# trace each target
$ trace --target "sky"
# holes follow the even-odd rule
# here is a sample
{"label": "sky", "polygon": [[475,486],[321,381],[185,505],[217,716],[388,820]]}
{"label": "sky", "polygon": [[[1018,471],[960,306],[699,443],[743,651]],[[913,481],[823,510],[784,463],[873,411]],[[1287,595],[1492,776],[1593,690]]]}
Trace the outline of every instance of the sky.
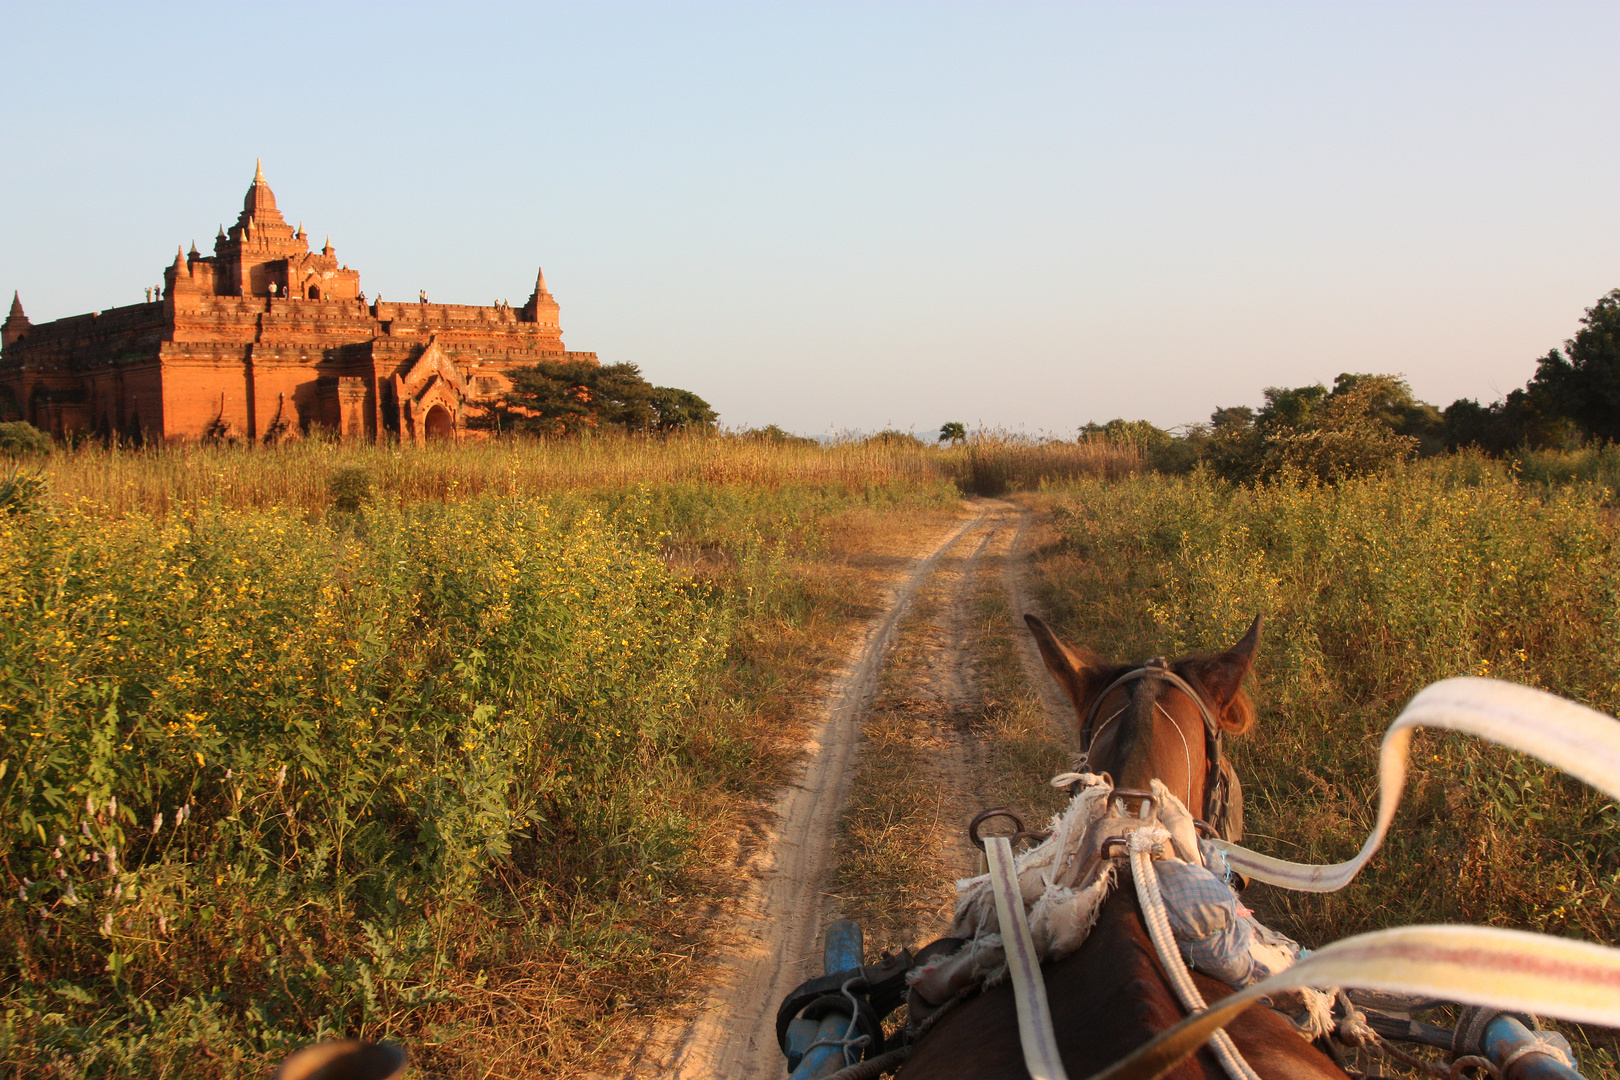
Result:
{"label": "sky", "polygon": [[348,3],[0,3],[8,47],[0,71],[0,290],[17,290],[34,322],[138,301],[183,244],[209,251],[216,228],[235,219],[259,157],[282,211],[359,272],[367,295],[457,303],[524,302],[540,265],[560,305],[566,345],[703,395],[733,428],[773,424],[811,435],[896,428],[930,434],[945,422],[1068,438],[1085,422],[1143,418],[1165,427],[1206,420],[1214,407],[1260,403],[1264,387],[1329,382],[1342,371],[1403,373],[1422,400],[1495,399],[1526,382],[1539,357],[1574,334],[1584,309],[1620,283],[1620,3],[781,3]]}

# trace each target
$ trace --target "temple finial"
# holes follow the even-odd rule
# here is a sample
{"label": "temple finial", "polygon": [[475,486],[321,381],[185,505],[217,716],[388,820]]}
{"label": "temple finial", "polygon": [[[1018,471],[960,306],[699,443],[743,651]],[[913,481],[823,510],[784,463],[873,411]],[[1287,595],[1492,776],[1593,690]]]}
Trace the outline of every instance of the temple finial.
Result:
{"label": "temple finial", "polygon": [[262,160],[256,157],[256,163],[254,183],[265,183],[265,178],[262,169]]}
{"label": "temple finial", "polygon": [[14,294],[8,317],[8,322],[12,319],[26,319],[20,300],[18,291],[14,290]]}
{"label": "temple finial", "polygon": [[537,297],[545,295],[547,290],[542,267],[537,270],[537,279],[535,291]]}

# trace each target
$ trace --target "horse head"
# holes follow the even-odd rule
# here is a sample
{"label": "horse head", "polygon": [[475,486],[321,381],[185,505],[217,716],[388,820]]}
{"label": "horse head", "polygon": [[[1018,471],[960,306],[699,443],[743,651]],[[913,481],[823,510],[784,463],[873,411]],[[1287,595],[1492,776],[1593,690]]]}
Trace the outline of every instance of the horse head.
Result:
{"label": "horse head", "polygon": [[1242,686],[1258,648],[1262,619],[1257,617],[1245,635],[1229,649],[1215,654],[1192,654],[1171,663],[1158,657],[1141,663],[1114,663],[1083,647],[1063,642],[1039,617],[1025,615],[1047,668],[1066,692],[1074,706],[1085,771],[1110,774],[1120,788],[1145,790],[1155,777],[1228,840],[1237,841],[1242,833],[1241,787],[1222,751],[1224,735],[1245,733],[1255,722],[1255,708]]}

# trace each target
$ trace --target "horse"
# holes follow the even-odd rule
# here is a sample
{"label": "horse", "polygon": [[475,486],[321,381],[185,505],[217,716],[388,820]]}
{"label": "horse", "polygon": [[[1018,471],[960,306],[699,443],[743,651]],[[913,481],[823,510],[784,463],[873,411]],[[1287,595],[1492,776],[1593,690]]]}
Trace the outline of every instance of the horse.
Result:
{"label": "horse", "polygon": [[[1155,777],[1233,842],[1241,831],[1241,793],[1220,752],[1223,735],[1247,732],[1255,722],[1255,708],[1242,686],[1258,648],[1262,620],[1257,618],[1240,641],[1221,653],[1139,664],[1112,664],[1090,650],[1064,642],[1038,617],[1025,615],[1045,665],[1073,703],[1088,771],[1110,773],[1120,789],[1147,790]],[[1128,873],[1120,877],[1088,938],[1075,953],[1042,968],[1058,1046],[1067,1073],[1078,1080],[1103,1070],[1181,1019],[1184,1013],[1152,947]],[[921,1038],[898,1073],[901,1080],[1020,1079],[1026,1076],[1012,986],[1006,981],[956,1006]],[[1258,1007],[1243,1014],[1226,1029],[1244,1057],[1261,1077],[1342,1080],[1348,1075],[1274,1011]],[[1165,1075],[1181,1080],[1226,1077],[1207,1045]],[[1196,971],[1192,977],[1209,1003],[1232,992],[1231,988]],[[1214,724],[1209,724],[1193,693],[1201,695]]]}

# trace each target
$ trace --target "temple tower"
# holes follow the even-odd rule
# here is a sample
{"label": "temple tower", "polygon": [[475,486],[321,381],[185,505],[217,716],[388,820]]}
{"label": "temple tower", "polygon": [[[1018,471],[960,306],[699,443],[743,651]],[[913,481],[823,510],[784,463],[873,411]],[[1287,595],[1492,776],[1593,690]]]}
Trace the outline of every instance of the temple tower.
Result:
{"label": "temple tower", "polygon": [[537,271],[537,278],[534,291],[520,311],[522,321],[537,323],[554,331],[560,331],[560,307],[547,289],[542,267]]}
{"label": "temple tower", "polygon": [[7,347],[20,338],[31,325],[22,307],[18,293],[15,291],[8,316],[0,326],[0,348]]}
{"label": "temple tower", "polygon": [[255,175],[244,198],[243,209],[237,221],[222,238],[216,239],[214,260],[218,267],[216,289],[220,295],[258,296],[287,295],[286,259],[308,253],[307,240],[286,223],[262,171],[262,164],[256,161]]}

